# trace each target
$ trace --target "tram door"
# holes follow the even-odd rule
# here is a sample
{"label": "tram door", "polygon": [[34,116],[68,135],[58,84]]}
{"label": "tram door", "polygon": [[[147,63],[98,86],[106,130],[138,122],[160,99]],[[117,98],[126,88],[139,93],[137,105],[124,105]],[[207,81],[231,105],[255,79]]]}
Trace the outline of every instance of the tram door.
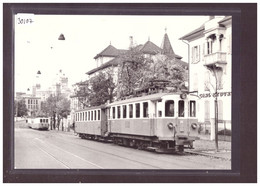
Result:
{"label": "tram door", "polygon": [[178,113],[176,114],[178,114],[177,121],[180,134],[181,133],[185,133],[186,132],[187,134],[188,130],[187,132],[188,128],[188,122],[186,118],[185,120],[185,116],[187,119],[187,107],[184,105],[186,104],[184,100],[179,100],[177,105],[178,109]]}
{"label": "tram door", "polygon": [[101,135],[104,136],[108,130],[108,126],[107,113],[107,109],[105,108],[101,108]]}

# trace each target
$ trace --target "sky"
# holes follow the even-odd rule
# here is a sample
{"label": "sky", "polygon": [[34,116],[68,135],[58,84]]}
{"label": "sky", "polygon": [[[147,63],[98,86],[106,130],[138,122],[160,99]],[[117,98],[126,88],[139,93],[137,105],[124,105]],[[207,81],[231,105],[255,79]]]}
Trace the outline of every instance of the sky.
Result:
{"label": "sky", "polygon": [[[160,47],[161,46],[164,34],[167,33],[175,53],[183,57],[182,60],[187,62],[188,48],[186,44],[178,39],[193,30],[201,26],[204,22],[208,20],[208,16],[118,16],[80,15],[30,15],[17,14],[15,18],[15,91],[26,92],[27,88],[31,88],[35,81],[36,74],[40,69],[42,78],[42,87],[47,88],[51,85],[56,75],[60,69],[69,79],[69,84],[71,85],[87,78],[86,72],[96,67],[96,63],[94,57],[104,49],[111,43],[116,49],[128,49],[130,42],[129,37],[133,35],[133,39],[136,44],[143,44],[149,40]],[[21,19],[30,19],[34,22],[25,24],[19,24]],[[65,36],[65,41],[57,40],[61,33]]]}

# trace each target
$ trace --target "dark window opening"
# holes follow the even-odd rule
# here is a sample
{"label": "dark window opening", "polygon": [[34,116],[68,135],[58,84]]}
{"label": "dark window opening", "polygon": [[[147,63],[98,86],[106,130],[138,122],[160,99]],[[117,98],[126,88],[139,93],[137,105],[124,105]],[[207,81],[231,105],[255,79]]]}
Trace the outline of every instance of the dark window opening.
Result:
{"label": "dark window opening", "polygon": [[196,117],[196,102],[194,101],[190,101],[190,109],[189,107],[190,113],[190,117]]}
{"label": "dark window opening", "polygon": [[180,100],[178,103],[178,116],[180,117],[184,117],[184,101]]}
{"label": "dark window opening", "polygon": [[143,117],[148,117],[148,102],[144,102],[143,105]]}
{"label": "dark window opening", "polygon": [[133,118],[133,104],[130,104],[129,107],[129,118]]}
{"label": "dark window opening", "polygon": [[174,117],[174,101],[173,100],[169,100],[165,102],[165,117]]}
{"label": "dark window opening", "polygon": [[126,118],[127,112],[127,106],[125,105],[123,105],[123,118]]}
{"label": "dark window opening", "polygon": [[119,105],[117,108],[117,118],[120,119],[121,115],[120,110],[121,110]]}
{"label": "dark window opening", "polygon": [[113,107],[112,110],[113,113],[112,114],[113,119],[115,119],[115,107]]}
{"label": "dark window opening", "polygon": [[136,118],[140,118],[140,103],[137,103],[135,104],[136,108]]}

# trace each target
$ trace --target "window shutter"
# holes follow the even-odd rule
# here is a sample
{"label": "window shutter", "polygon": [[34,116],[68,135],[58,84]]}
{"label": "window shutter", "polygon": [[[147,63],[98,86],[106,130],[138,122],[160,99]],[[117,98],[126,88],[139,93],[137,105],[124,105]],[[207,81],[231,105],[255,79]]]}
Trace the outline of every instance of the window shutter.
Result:
{"label": "window shutter", "polygon": [[200,45],[198,45],[198,58],[197,60],[199,63],[200,59]]}

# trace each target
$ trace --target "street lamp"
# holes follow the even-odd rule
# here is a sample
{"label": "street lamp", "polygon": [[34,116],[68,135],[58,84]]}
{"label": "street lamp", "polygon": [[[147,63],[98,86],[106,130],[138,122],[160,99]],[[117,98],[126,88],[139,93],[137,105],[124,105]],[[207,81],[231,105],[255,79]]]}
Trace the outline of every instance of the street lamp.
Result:
{"label": "street lamp", "polygon": [[57,39],[60,40],[65,40],[65,38],[63,34],[60,34],[59,38]]}

